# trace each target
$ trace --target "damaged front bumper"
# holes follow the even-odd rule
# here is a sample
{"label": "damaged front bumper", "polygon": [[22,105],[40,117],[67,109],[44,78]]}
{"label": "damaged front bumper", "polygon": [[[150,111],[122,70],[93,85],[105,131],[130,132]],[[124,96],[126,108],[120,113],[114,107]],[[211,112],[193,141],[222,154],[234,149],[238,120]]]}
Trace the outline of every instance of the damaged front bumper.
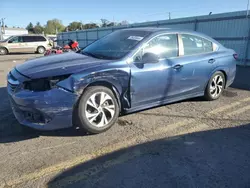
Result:
{"label": "damaged front bumper", "polygon": [[46,91],[38,92],[34,92],[27,90],[22,89],[18,89],[19,86],[11,84],[8,79],[8,86],[7,86],[9,97],[13,112],[16,118],[20,124],[36,129],[41,130],[53,130],[65,128],[72,126],[72,119],[73,109],[79,96],[76,94],[59,87]]}

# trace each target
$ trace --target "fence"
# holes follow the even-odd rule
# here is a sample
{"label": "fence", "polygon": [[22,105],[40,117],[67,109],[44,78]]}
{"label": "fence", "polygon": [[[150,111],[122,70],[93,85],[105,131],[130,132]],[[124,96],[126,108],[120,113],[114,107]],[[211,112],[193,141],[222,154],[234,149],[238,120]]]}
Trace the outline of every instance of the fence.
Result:
{"label": "fence", "polygon": [[246,11],[238,11],[240,12],[235,12],[193,17],[157,21],[140,23],[132,24],[125,26],[119,26],[104,28],[100,28],[68,32],[59,33],[57,36],[58,44],[61,45],[65,44],[68,39],[78,40],[80,47],[84,47],[89,44],[98,39],[116,30],[125,28],[144,27],[176,28],[193,30],[204,33],[212,37],[217,40],[225,46],[233,49],[238,53],[239,57],[238,65],[250,65],[250,50],[249,46],[250,34],[250,16],[247,16]]}

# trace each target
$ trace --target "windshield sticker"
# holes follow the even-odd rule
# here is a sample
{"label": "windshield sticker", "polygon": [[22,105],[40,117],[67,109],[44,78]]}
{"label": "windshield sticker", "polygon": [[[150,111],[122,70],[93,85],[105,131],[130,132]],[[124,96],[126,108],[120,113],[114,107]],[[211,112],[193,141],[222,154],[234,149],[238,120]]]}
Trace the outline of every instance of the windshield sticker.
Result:
{"label": "windshield sticker", "polygon": [[143,38],[144,37],[137,36],[131,36],[127,38],[131,40],[141,41]]}

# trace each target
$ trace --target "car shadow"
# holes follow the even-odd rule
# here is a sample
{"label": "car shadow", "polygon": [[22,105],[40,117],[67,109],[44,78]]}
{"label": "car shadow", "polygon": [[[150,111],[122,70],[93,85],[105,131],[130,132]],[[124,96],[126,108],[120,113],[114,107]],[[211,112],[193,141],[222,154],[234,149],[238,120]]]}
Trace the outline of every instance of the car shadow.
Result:
{"label": "car shadow", "polygon": [[213,188],[218,187],[248,187],[250,182],[249,178],[250,170],[250,153],[249,149],[250,141],[250,123],[236,127],[198,132],[155,140],[120,150],[91,160],[73,167],[62,172],[47,183],[48,188],[62,187],[73,188],[90,187],[99,188],[115,188],[120,187],[124,188],[137,187],[149,188],[154,187],[209,187]]}

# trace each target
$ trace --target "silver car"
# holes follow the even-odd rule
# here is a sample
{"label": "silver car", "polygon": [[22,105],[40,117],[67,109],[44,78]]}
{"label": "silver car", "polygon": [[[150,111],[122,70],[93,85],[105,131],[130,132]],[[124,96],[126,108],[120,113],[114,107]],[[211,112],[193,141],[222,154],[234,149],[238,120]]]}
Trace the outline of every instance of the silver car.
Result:
{"label": "silver car", "polygon": [[0,41],[0,55],[5,55],[9,53],[24,52],[36,52],[42,54],[47,50],[51,48],[52,46],[50,40],[45,37],[41,35],[21,35],[17,36],[12,36],[2,41]]}

